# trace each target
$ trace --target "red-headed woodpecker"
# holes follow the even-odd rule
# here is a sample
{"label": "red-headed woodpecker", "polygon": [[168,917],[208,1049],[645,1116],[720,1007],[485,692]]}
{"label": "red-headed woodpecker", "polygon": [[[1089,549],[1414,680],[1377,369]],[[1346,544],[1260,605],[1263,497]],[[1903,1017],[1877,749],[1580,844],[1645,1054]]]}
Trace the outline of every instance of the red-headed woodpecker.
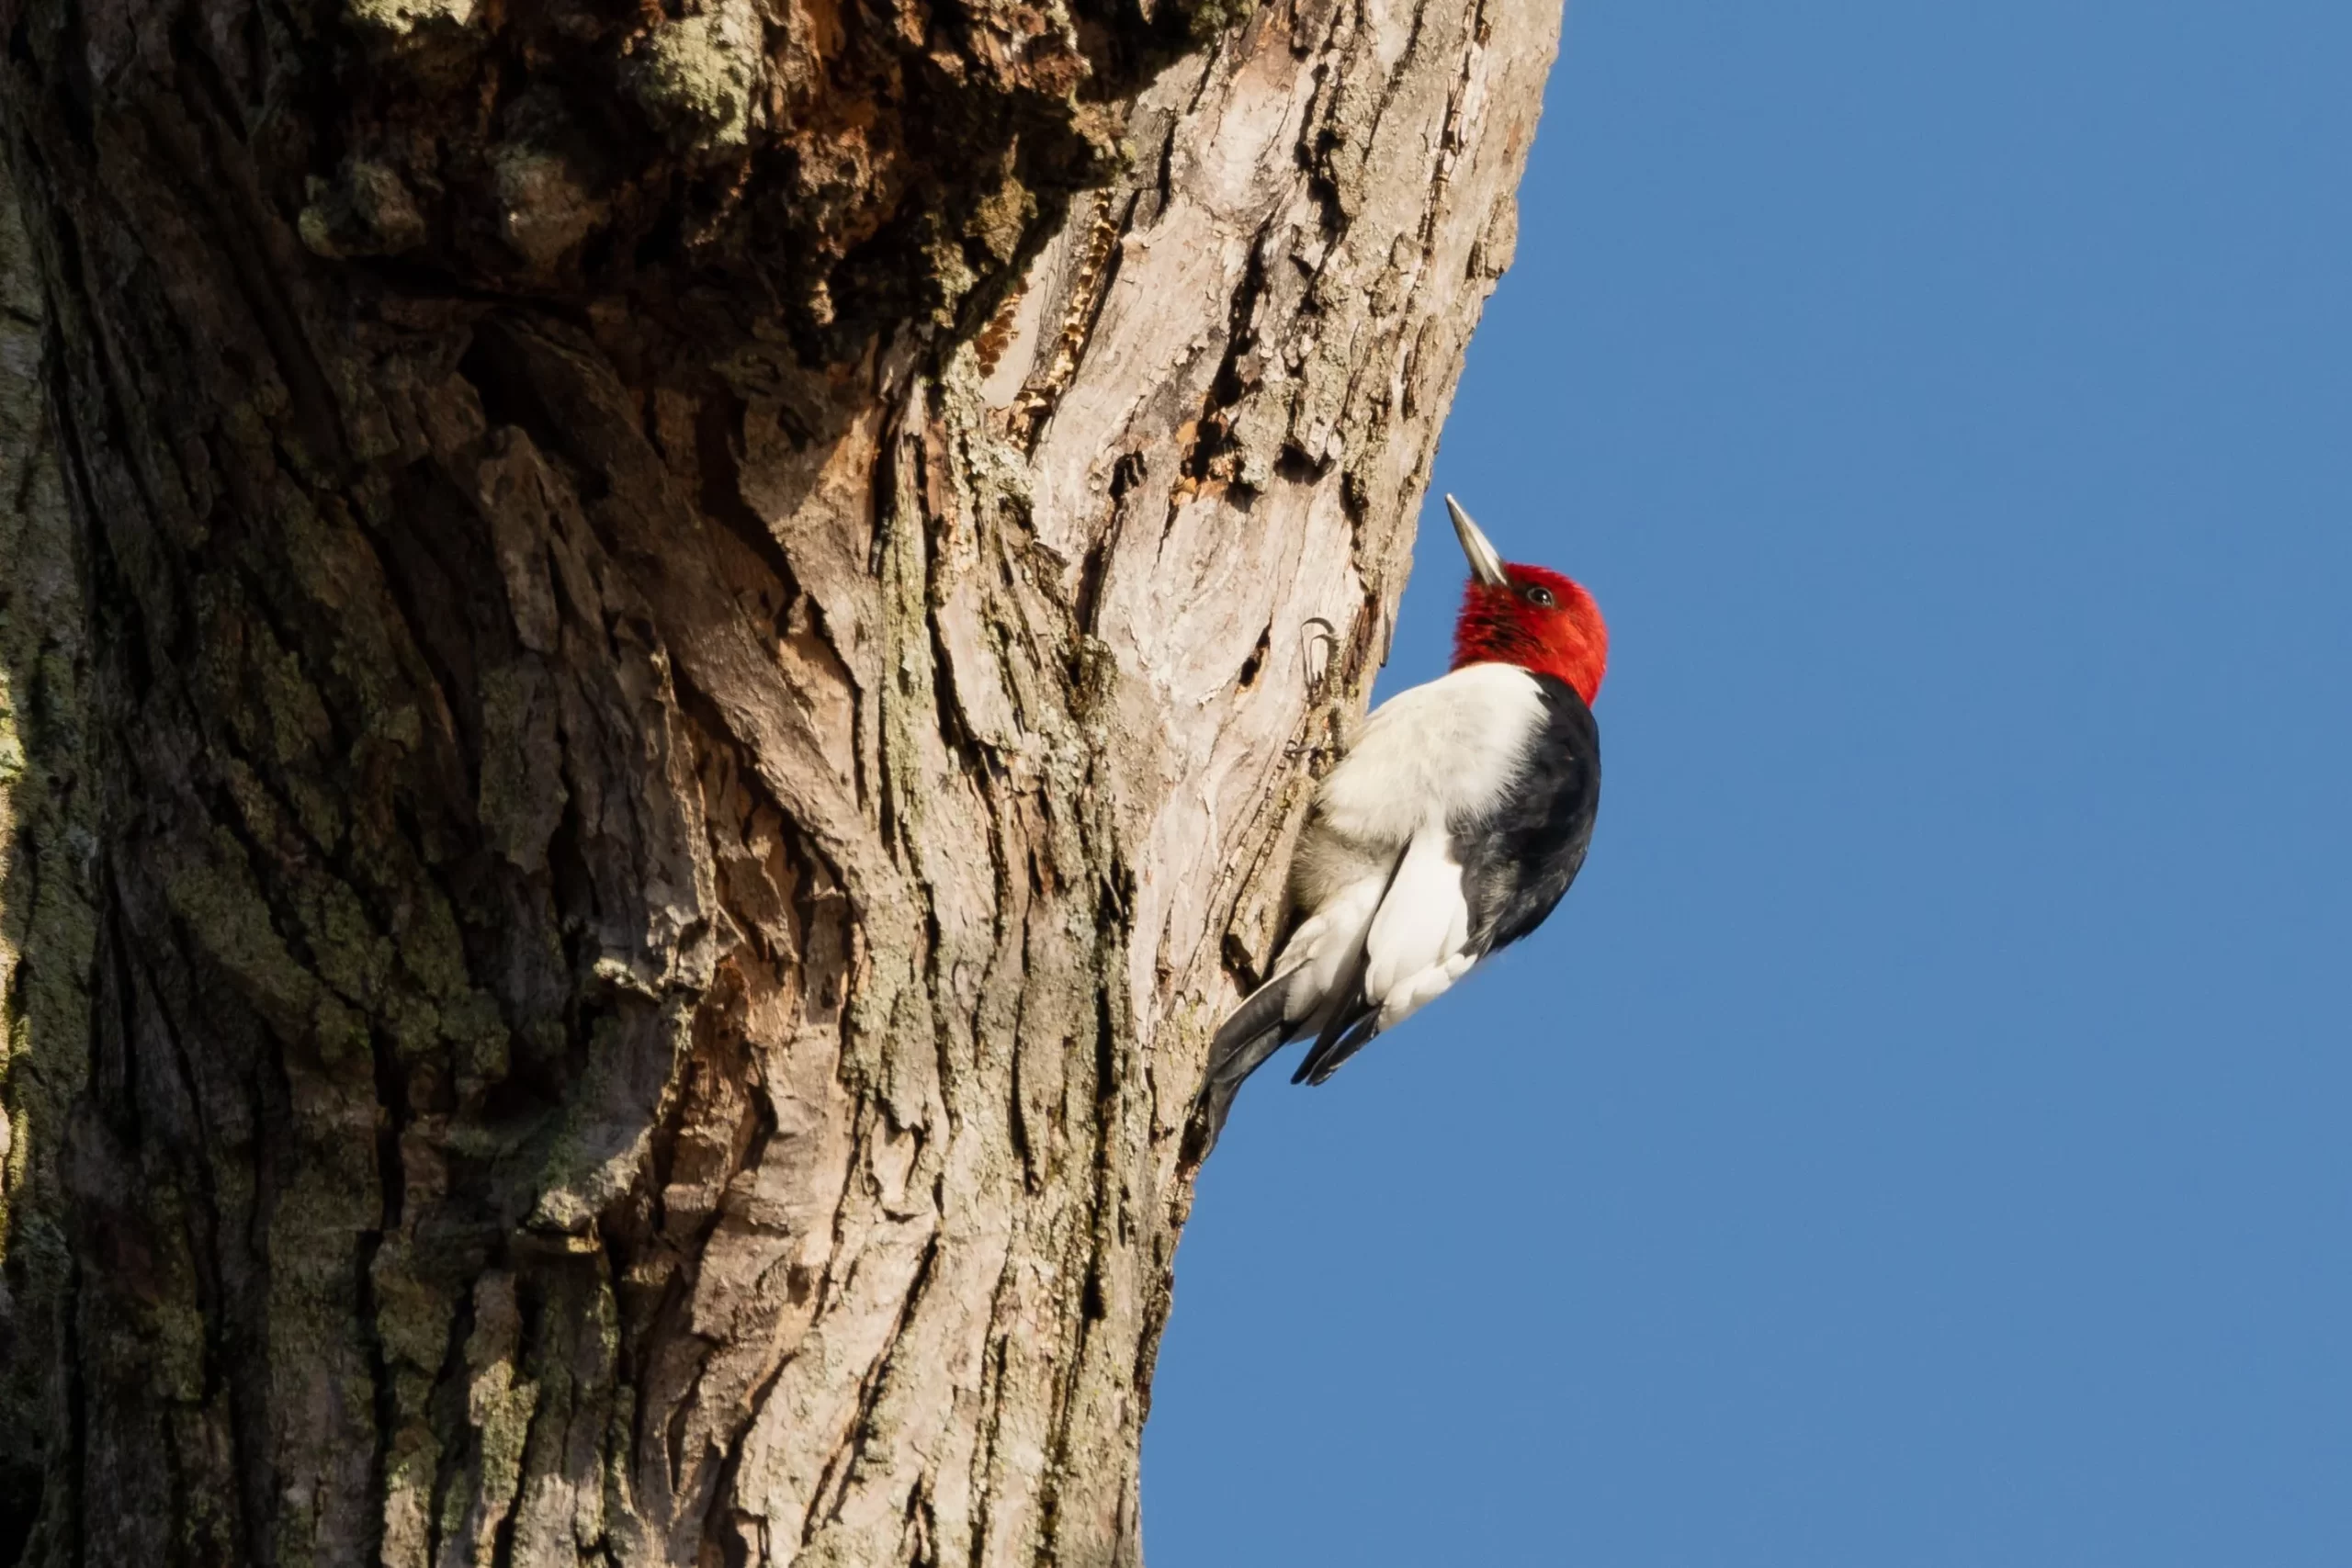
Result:
{"label": "red-headed woodpecker", "polygon": [[1484,957],[1534,931],[1556,905],[1580,869],[1593,829],[1600,782],[1597,728],[1589,707],[1606,670],[1607,629],[1589,593],[1550,570],[1504,562],[1466,513],[1449,496],[1446,502],[1469,565],[1449,674],[1391,697],[1369,716],[1347,753],[1320,784],[1300,839],[1288,882],[1289,935],[1269,977],[1219,1028],[1202,1095],[1212,1141],[1243,1080],[1283,1045],[1312,1034],[1316,1040],[1292,1081],[1319,1084],[1368,1043],[1442,994]]}

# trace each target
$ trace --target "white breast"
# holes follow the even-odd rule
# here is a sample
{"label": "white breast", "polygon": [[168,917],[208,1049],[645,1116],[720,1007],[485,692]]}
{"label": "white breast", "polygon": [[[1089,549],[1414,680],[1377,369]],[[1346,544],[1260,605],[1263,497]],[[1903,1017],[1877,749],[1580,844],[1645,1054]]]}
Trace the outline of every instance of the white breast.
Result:
{"label": "white breast", "polygon": [[1503,797],[1525,761],[1531,740],[1544,722],[1544,700],[1536,679],[1517,666],[1479,662],[1396,695],[1370,714],[1350,750],[1318,791],[1317,816],[1331,831],[1365,845],[1400,849],[1425,821],[1476,818]]}

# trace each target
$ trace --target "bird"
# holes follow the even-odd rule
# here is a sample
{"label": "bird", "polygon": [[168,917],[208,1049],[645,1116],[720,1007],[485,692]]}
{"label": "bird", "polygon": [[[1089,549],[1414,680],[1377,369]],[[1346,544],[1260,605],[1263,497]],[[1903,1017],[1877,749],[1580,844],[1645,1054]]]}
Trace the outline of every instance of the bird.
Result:
{"label": "bird", "polygon": [[1317,787],[1288,874],[1283,942],[1268,978],[1244,998],[1216,1032],[1198,1102],[1206,1146],[1214,1145],[1243,1081],[1286,1043],[1315,1038],[1292,1082],[1319,1085],[1372,1041],[1443,994],[1481,961],[1531,933],[1547,918],[1580,872],[1592,836],[1601,783],[1598,729],[1591,709],[1607,667],[1608,631],[1596,602],[1581,585],[1548,568],[1506,562],[1452,494],[1444,501],[1468,566],[1448,673],[1390,697],[1370,714],[1344,754]]}

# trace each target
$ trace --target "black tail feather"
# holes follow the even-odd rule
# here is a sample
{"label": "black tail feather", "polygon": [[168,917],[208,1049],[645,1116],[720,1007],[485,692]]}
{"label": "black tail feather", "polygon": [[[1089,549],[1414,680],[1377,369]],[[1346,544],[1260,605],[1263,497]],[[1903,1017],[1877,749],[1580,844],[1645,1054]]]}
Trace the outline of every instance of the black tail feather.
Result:
{"label": "black tail feather", "polygon": [[[1366,940],[1359,943],[1331,996],[1325,1023],[1310,1051],[1292,1078],[1292,1083],[1320,1083],[1337,1065],[1370,1037],[1356,1038],[1361,1023],[1369,1016],[1376,1016],[1363,990],[1369,962],[1369,931]],[[1392,886],[1396,871],[1392,866],[1390,880]],[[1352,1042],[1341,1047],[1343,1035]]]}
{"label": "black tail feather", "polygon": [[1242,1083],[1289,1040],[1292,1027],[1284,1015],[1289,985],[1295,971],[1284,971],[1256,988],[1221,1025],[1212,1043],[1206,1073],[1200,1095],[1200,1106],[1206,1123],[1202,1155],[1214,1144]]}
{"label": "black tail feather", "polygon": [[1235,1099],[1246,1077],[1286,1043],[1279,1028],[1263,1031],[1233,1055],[1227,1075],[1208,1077],[1203,1087],[1198,1103],[1204,1134],[1199,1147],[1199,1157],[1204,1157],[1220,1134]]}
{"label": "black tail feather", "polygon": [[[1220,1026],[1210,1049],[1207,1074],[1209,1081],[1229,1080],[1237,1085],[1278,1047],[1286,1030],[1285,1007],[1295,969],[1278,974],[1253,991]],[[1271,1046],[1261,1043],[1270,1034],[1276,1043]]]}
{"label": "black tail feather", "polygon": [[[1334,1027],[1327,1030],[1300,1065],[1292,1081],[1314,1086],[1322,1084],[1348,1059],[1369,1043],[1379,1032],[1377,1010],[1367,1007],[1350,1020],[1334,1020]],[[1339,1032],[1340,1025],[1345,1025],[1345,1033]]]}

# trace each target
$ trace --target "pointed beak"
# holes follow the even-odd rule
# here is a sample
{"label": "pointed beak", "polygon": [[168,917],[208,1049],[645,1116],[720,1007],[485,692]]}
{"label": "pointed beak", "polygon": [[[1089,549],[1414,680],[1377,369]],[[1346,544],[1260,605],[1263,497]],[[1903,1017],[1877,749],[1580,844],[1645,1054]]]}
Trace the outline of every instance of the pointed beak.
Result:
{"label": "pointed beak", "polygon": [[1508,581],[1501,558],[1472,519],[1451,494],[1444,499],[1473,577],[1480,583],[1493,587],[1508,586]]}

